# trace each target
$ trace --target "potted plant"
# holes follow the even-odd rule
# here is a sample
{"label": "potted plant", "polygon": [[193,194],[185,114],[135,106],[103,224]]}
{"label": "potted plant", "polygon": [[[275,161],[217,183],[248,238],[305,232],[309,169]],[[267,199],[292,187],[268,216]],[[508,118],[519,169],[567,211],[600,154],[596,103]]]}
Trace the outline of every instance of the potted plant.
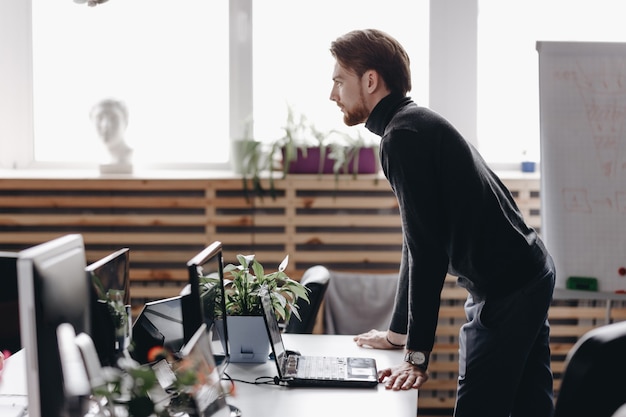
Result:
{"label": "potted plant", "polygon": [[[199,381],[197,371],[189,367],[189,363],[185,358],[181,361],[177,361],[166,349],[162,349],[156,355],[154,364],[141,364],[130,358],[120,357],[116,367],[106,366],[102,368],[100,383],[92,388],[93,406],[89,415],[115,417],[169,417],[175,415],[188,415],[194,412],[194,402],[190,392]],[[157,374],[164,373],[173,377],[167,393],[161,386]]]}
{"label": "potted plant", "polygon": [[288,255],[284,259],[275,272],[267,273],[261,263],[255,259],[255,255],[246,256],[239,254],[237,258],[239,265],[229,264],[224,267],[225,303],[226,307],[231,354],[230,361],[235,362],[266,362],[269,351],[269,345],[263,317],[263,310],[259,295],[261,290],[267,290],[270,295],[275,314],[279,321],[288,322],[292,315],[300,319],[296,302],[300,297],[308,301],[308,289],[300,283],[288,277],[285,271],[288,264]]}
{"label": "potted plant", "polygon": [[358,131],[356,137],[344,132],[333,130],[326,132],[319,130],[304,114],[297,115],[292,107],[288,107],[287,121],[284,127],[285,134],[278,142],[282,158],[283,177],[291,173],[311,173],[324,174],[333,173],[337,180],[339,174],[351,174],[355,176],[360,173],[376,173],[378,169],[377,147],[369,141]]}
{"label": "potted plant", "polygon": [[[251,129],[246,128],[248,139],[236,141],[237,147],[241,152],[233,155],[242,175],[243,187],[246,200],[250,201],[250,195],[262,196],[269,194],[272,198],[276,197],[274,186],[274,170],[282,170],[283,179],[289,174],[301,173],[314,174],[334,174],[336,182],[341,174],[352,174],[353,178],[360,174],[375,174],[379,168],[377,143],[372,139],[365,138],[360,131],[356,130],[356,136],[335,130],[327,131],[320,130],[304,114],[297,114],[292,106],[288,106],[287,119],[283,127],[284,135],[279,139],[269,143],[263,143],[253,140],[249,134]],[[269,184],[266,190],[263,186],[260,175],[267,171]]]}
{"label": "potted plant", "polygon": [[[237,174],[242,175],[242,183],[245,196],[248,201],[251,191],[262,197],[265,193],[261,180],[261,172],[269,170],[271,173],[271,152],[269,152],[261,141],[254,139],[253,130],[253,121],[252,117],[248,117],[243,124],[243,137],[231,140],[231,162],[233,170]],[[273,178],[271,178],[270,193],[274,198]]]}

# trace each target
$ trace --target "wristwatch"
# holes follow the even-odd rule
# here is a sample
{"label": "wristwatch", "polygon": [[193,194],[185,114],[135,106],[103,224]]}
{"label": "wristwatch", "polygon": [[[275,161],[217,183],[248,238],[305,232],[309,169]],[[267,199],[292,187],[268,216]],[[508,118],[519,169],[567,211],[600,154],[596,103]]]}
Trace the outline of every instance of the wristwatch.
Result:
{"label": "wristwatch", "polygon": [[428,354],[420,351],[407,351],[404,358],[404,361],[409,363],[415,366],[424,371],[426,371],[428,364]]}

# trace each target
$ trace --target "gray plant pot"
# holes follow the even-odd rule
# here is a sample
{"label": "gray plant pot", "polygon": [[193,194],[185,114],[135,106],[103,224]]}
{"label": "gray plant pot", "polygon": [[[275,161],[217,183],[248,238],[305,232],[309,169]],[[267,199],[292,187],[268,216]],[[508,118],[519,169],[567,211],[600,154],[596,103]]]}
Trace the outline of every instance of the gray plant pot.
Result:
{"label": "gray plant pot", "polygon": [[265,323],[263,316],[227,316],[228,336],[230,347],[230,362],[237,363],[262,363],[267,361],[270,353],[270,346]]}

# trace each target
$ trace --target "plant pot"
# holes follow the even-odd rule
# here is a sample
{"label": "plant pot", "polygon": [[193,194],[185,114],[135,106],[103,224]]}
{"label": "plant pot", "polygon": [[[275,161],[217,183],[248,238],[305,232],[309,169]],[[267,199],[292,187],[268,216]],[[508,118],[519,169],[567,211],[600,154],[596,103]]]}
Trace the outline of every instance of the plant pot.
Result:
{"label": "plant pot", "polygon": [[[331,150],[328,146],[325,150],[324,160],[320,161],[321,147],[308,147],[305,154],[302,149],[297,149],[297,158],[289,164],[288,173],[311,174],[330,174],[334,173],[334,168],[335,160],[329,157]],[[358,167],[354,157],[349,163],[347,167],[343,166],[339,170],[338,174],[372,174],[378,171],[377,149],[373,147],[359,148]],[[284,155],[284,149],[282,150],[283,160],[285,160]]]}
{"label": "plant pot", "polygon": [[227,316],[228,337],[230,348],[230,362],[237,363],[262,363],[267,361],[270,353],[270,346],[265,323],[263,316]]}
{"label": "plant pot", "polygon": [[259,166],[261,155],[260,156],[261,148],[260,150],[261,143],[258,141],[250,139],[239,139],[231,141],[231,165],[235,174],[250,174],[254,172],[255,167]]}

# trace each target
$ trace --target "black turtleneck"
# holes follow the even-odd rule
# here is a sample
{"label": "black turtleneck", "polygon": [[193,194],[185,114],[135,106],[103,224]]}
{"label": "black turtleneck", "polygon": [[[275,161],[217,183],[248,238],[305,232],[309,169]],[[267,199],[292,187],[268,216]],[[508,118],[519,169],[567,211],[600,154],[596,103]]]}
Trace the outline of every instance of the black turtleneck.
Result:
{"label": "black turtleneck", "polygon": [[446,273],[459,277],[459,284],[484,297],[500,297],[511,293],[544,272],[547,267],[548,253],[534,230],[526,225],[510,193],[477,152],[448,121],[433,111],[416,105],[409,97],[391,94],[380,101],[370,114],[365,126],[371,131],[381,137],[380,152],[381,166],[398,200],[403,230],[403,247],[397,296],[390,330],[407,335],[407,347],[412,350],[432,351],[439,310],[440,296]]}

